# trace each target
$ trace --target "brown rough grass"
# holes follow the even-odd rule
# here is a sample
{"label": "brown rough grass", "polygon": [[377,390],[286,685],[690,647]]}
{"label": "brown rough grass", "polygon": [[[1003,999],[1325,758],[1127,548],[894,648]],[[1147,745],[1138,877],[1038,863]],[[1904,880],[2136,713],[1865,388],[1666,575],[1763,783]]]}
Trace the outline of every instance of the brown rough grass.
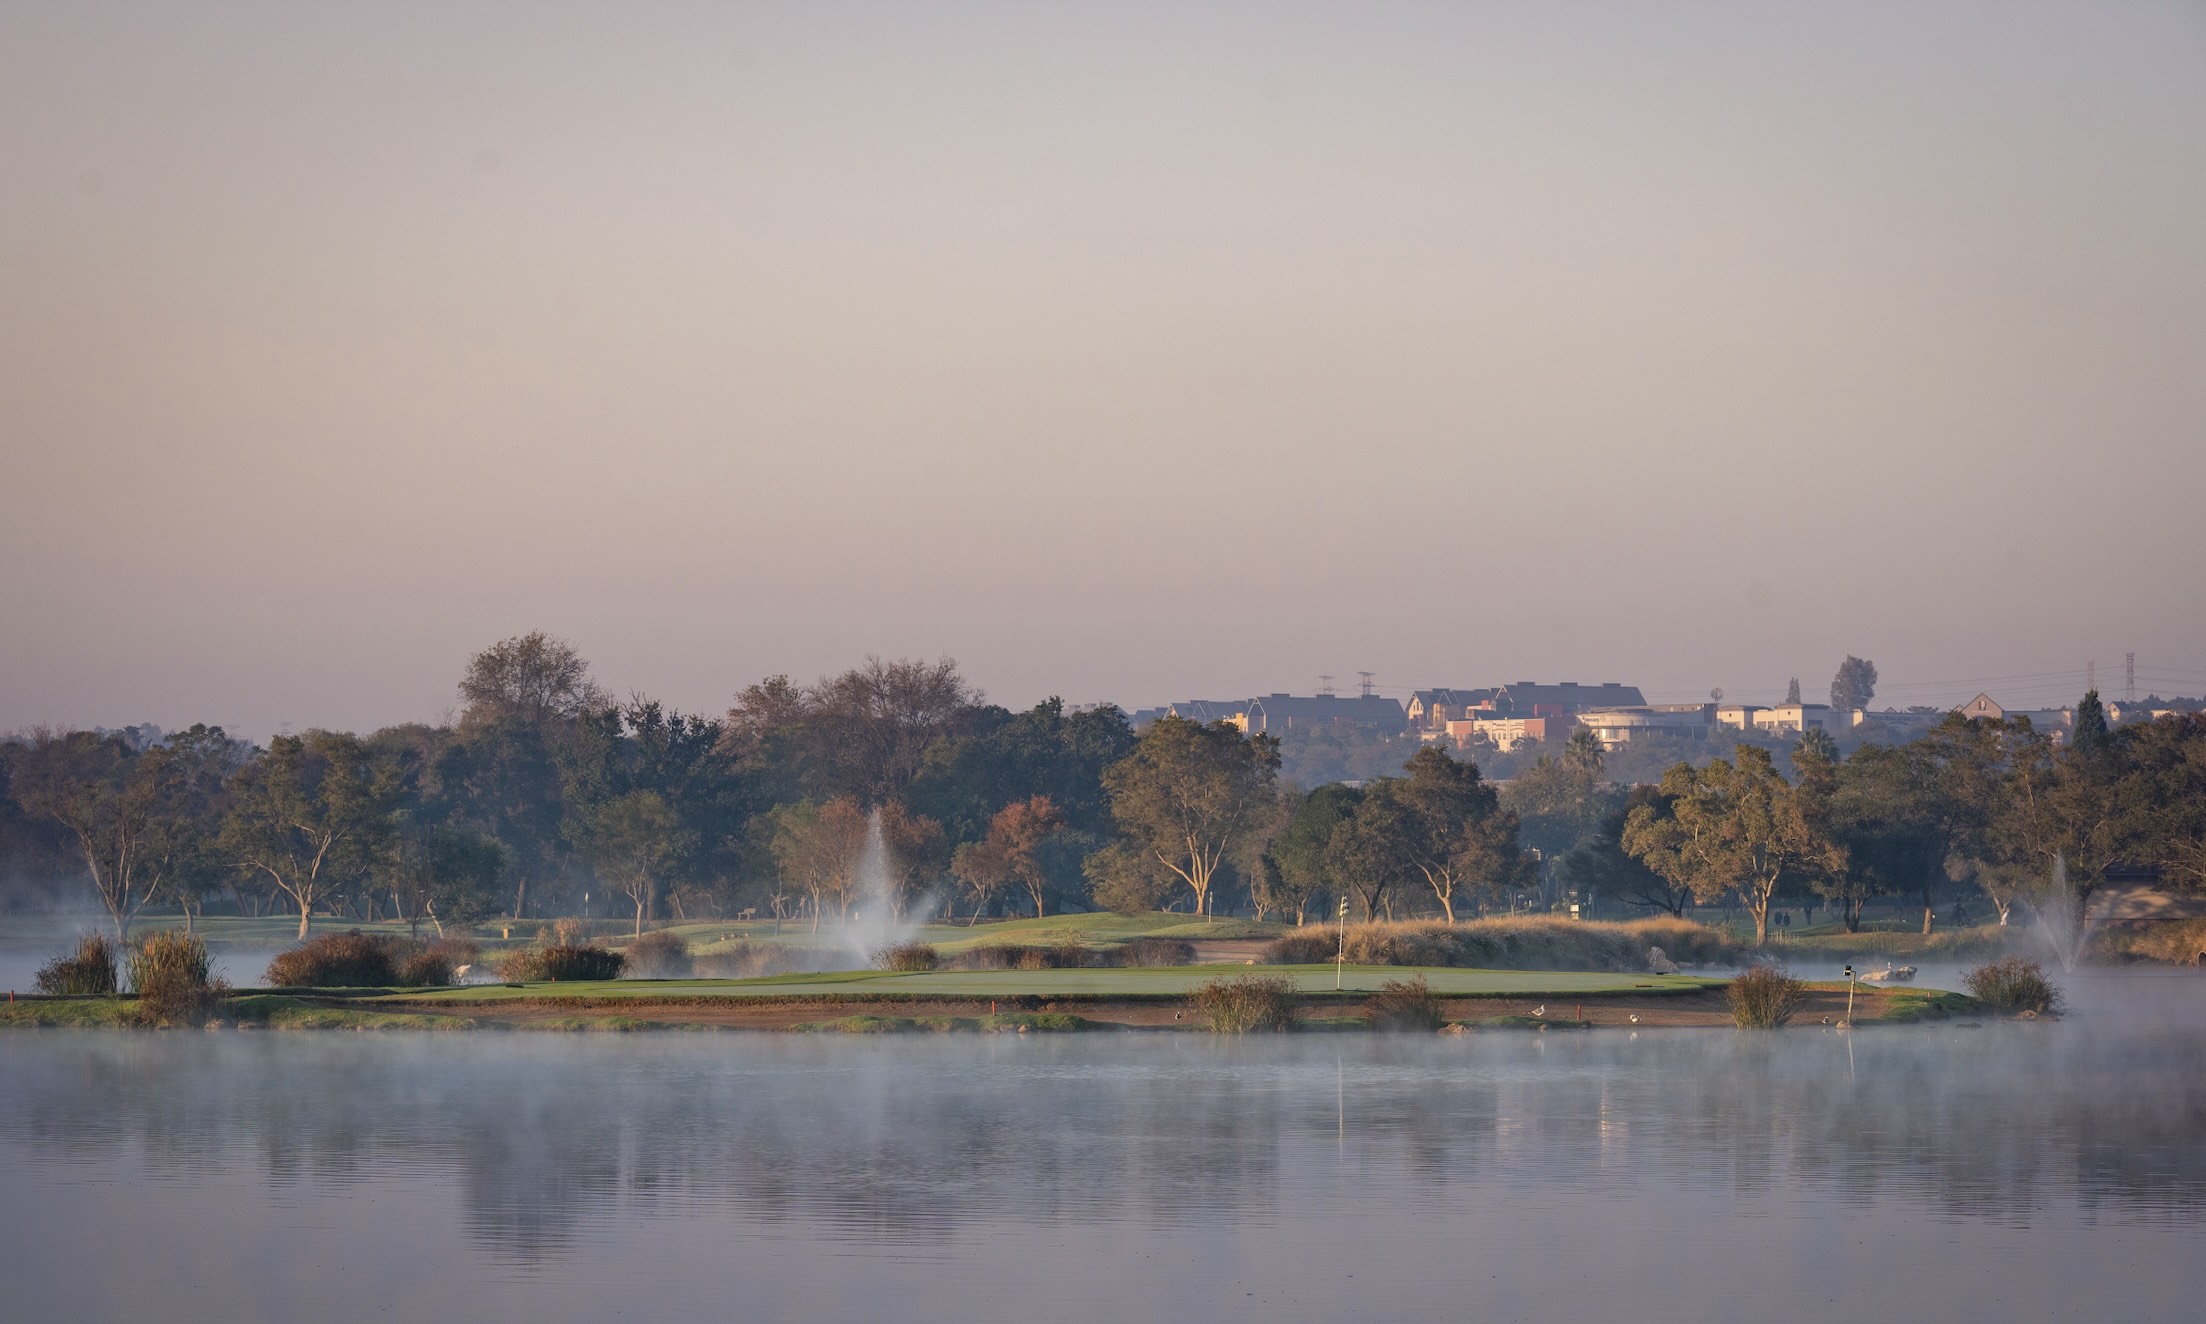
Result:
{"label": "brown rough grass", "polygon": [[[1649,948],[1662,947],[1671,960],[1684,964],[1715,964],[1735,958],[1738,949],[1719,930],[1693,922],[1663,917],[1619,923],[1571,920],[1547,915],[1480,919],[1452,925],[1437,921],[1380,922],[1348,926],[1345,953],[1351,964],[1514,969],[1592,970],[1624,973],[1647,970]],[[1271,964],[1314,964],[1334,960],[1338,938],[1335,929],[1289,935],[1272,944],[1265,959]]]}

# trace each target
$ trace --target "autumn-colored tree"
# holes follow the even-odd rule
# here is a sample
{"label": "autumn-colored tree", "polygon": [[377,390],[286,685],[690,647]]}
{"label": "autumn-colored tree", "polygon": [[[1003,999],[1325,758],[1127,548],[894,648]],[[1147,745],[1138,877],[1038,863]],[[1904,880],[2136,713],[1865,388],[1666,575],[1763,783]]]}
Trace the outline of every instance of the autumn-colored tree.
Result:
{"label": "autumn-colored tree", "polygon": [[1026,892],[1037,918],[1044,915],[1049,882],[1047,851],[1050,843],[1066,830],[1065,818],[1048,796],[1036,796],[1006,806],[991,819],[986,839],[960,850],[955,868],[962,882],[977,895],[976,905],[1006,886],[1017,886]]}

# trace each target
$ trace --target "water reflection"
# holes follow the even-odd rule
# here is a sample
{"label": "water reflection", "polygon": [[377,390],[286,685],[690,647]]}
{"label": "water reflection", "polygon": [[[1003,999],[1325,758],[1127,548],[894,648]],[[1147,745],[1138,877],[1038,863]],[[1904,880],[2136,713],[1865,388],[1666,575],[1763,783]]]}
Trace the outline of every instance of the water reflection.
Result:
{"label": "water reflection", "polygon": [[[400,1239],[394,1217],[452,1232],[405,1255],[446,1296],[480,1265],[508,1265],[530,1279],[575,1281],[607,1263],[652,1263],[657,1291],[713,1298],[740,1261],[749,1302],[763,1289],[801,1305],[834,1250],[974,1268],[1016,1247],[1054,1247],[1125,1274],[1182,1254],[1187,1272],[1225,1260],[1273,1288],[1326,1264],[1331,1285],[1396,1264],[1390,1290],[1447,1301],[1447,1284],[1473,1271],[1504,1285],[1563,1238],[1660,1277],[1713,1238],[1797,1235],[1812,1241],[1848,1219],[1962,1229],[1996,1251],[2066,1228],[2066,1253],[2133,1276],[2167,1246],[2076,1237],[2073,1228],[2157,1229],[2194,1245],[2206,1188],[2206,1044],[2195,1018],[2142,1037],[2088,1022],[1780,1036],[1687,1032],[1406,1040],[1325,1037],[1224,1041],[1186,1035],[853,1040],[782,1036],[341,1036],[21,1034],[0,1039],[0,1179],[49,1210],[50,1252],[126,1210],[191,1243],[188,1210],[245,1222],[281,1210],[261,1240],[325,1236],[372,1259]],[[8,1281],[60,1293],[68,1275],[29,1241],[0,1251]],[[668,1245],[704,1228],[723,1251],[667,1264]],[[908,1318],[950,1315],[947,1298],[909,1301]]]}

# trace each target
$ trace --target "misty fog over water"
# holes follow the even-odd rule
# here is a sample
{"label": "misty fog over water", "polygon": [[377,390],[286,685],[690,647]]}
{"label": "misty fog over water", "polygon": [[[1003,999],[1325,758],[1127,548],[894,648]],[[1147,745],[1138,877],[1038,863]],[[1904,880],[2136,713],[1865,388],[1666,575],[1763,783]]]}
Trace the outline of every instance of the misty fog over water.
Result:
{"label": "misty fog over water", "polygon": [[2067,1022],[1752,1035],[1691,1031],[1404,1039],[1318,1035],[1230,1040],[1188,1034],[858,1039],[779,1035],[16,1034],[0,1040],[0,1176],[17,1216],[0,1254],[16,1317],[141,1318],[163,1299],[191,1318],[783,1318],[846,1319],[1421,1318],[1850,1319],[1892,1310],[1933,1320],[2192,1317],[2206,1183],[2206,981],[2189,975],[2134,980],[2122,1000],[2157,1008],[2137,1034],[2096,995]]}

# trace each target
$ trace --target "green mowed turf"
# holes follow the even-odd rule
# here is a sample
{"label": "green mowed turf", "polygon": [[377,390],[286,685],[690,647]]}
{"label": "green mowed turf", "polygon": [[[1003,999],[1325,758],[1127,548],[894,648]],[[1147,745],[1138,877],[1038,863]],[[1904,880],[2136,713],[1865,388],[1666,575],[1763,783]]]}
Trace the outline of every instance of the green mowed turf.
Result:
{"label": "green mowed turf", "polygon": [[[1182,996],[1210,980],[1246,975],[1278,976],[1291,980],[1300,992],[1325,992],[1334,989],[1333,966],[1211,966],[1165,968],[897,973],[867,970],[793,974],[742,980],[636,980],[469,986],[393,994],[379,1001],[418,1003],[555,998],[612,998],[937,996],[941,997]],[[1719,985],[1725,981],[1698,977],[1543,971],[1351,966],[1341,973],[1344,991],[1371,992],[1387,982],[1422,974],[1433,992],[1444,995],[1561,997],[1574,995],[1685,992]]]}

